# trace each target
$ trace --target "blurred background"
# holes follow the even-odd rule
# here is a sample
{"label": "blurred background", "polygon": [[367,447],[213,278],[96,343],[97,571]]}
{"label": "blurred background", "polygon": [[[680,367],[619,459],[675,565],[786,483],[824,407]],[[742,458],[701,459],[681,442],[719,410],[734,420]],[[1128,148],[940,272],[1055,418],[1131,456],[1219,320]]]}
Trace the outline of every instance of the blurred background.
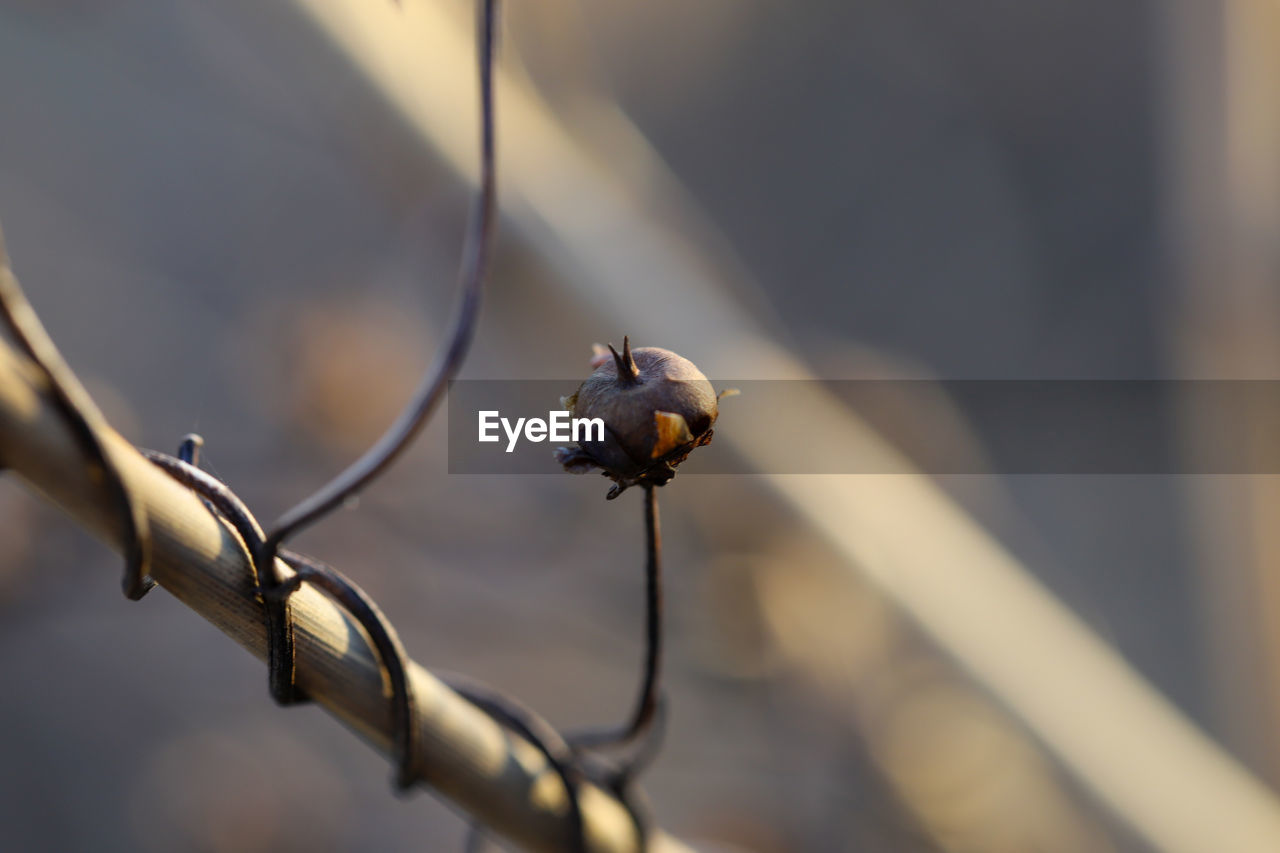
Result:
{"label": "blurred background", "polygon": [[[507,2],[498,113],[503,230],[483,318],[464,377],[574,379],[585,376],[592,342],[622,339],[679,350],[715,378],[1274,379],[1279,374],[1280,12],[1265,0],[932,4],[910,0]],[[1279,484],[1275,477],[1145,476],[769,477],[770,437],[735,421],[727,400],[716,436],[760,465],[759,477],[682,476],[661,494],[669,576],[668,743],[645,782],[662,825],[693,842],[760,851],[1133,851],[1170,848],[1221,821],[1240,832],[1223,850],[1269,849],[1280,765]],[[416,383],[448,316],[476,158],[471,5],[455,0],[259,2],[0,0],[0,218],[16,272],[58,344],[115,426],[135,444],[169,450],[190,430],[206,436],[208,467],[268,519],[326,480],[380,433]],[[9,477],[0,495],[0,850],[459,850],[465,822],[433,795],[392,796],[386,762],[313,707],[283,710],[270,703],[263,666],[161,592],[135,605],[119,596],[119,559]],[[638,494],[607,504],[598,478],[449,476],[442,416],[387,478],[297,544],[354,576],[385,608],[415,659],[502,685],[565,728],[619,720],[629,707],[642,653],[642,518]],[[877,453],[918,442],[980,459],[986,436],[940,401],[871,422],[827,399],[790,414],[795,433],[842,430]],[[1153,439],[1185,459],[1223,442],[1268,442],[1253,420],[1180,412],[1174,397]],[[1239,783],[1221,787],[1153,739],[1166,733]],[[1228,816],[1247,798],[1256,826]]]}

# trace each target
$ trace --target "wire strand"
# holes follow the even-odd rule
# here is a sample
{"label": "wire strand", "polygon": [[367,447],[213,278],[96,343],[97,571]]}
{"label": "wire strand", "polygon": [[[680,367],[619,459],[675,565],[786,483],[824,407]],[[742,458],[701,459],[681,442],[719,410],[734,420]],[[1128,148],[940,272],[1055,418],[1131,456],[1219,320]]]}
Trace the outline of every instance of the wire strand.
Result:
{"label": "wire strand", "polygon": [[272,554],[286,539],[333,511],[387,469],[412,442],[438,404],[449,381],[459,370],[474,335],[495,234],[496,190],[493,62],[499,0],[481,0],[479,8],[478,58],[480,105],[480,176],[478,197],[471,216],[459,274],[461,300],[453,318],[447,341],[400,416],[371,448],[324,486],[281,515],[271,527],[266,539],[267,552]]}

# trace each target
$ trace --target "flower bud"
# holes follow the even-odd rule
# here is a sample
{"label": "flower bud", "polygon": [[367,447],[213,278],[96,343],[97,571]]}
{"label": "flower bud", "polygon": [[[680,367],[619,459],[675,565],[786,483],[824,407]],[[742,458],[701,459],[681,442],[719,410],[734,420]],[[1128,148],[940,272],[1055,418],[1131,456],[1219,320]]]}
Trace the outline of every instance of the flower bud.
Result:
{"label": "flower bud", "polygon": [[709,381],[690,361],[666,349],[649,347],[632,350],[626,337],[621,355],[610,346],[611,359],[606,356],[572,396],[561,400],[574,418],[603,420],[603,440],[581,440],[577,447],[560,447],[555,452],[556,459],[572,474],[597,469],[615,482],[607,497],[613,499],[627,487],[638,484],[663,485],[674,477],[675,469],[693,449],[712,441],[712,427],[718,415],[718,398]]}

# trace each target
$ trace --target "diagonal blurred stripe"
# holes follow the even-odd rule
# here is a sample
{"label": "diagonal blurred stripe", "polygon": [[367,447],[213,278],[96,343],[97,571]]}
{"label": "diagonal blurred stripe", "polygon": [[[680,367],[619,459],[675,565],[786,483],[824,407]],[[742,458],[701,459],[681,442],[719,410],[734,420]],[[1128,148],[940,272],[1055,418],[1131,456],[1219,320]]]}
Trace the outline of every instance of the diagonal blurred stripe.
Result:
{"label": "diagonal blurred stripe", "polygon": [[[881,477],[767,477],[769,483],[845,556],[851,570],[863,572],[1029,726],[1052,754],[1140,836],[1161,851],[1280,850],[1280,809],[1271,793],[1153,689],[932,483],[919,475]],[[602,162],[561,124],[527,83],[507,73],[500,82],[504,208],[514,231],[559,272],[559,281],[578,300],[639,338],[657,329],[711,375],[805,379],[808,370],[731,297],[724,281],[733,263],[699,248],[710,232],[687,228],[697,214],[670,200],[686,196],[637,133],[615,117],[610,126],[620,148],[643,160],[643,168],[616,169]],[[425,152],[448,163],[465,180],[473,180],[471,122],[459,119],[472,109],[469,75],[470,18],[465,6],[438,3],[374,4],[352,0],[296,1],[288,7],[360,73]],[[840,403],[815,391],[802,410],[805,427],[829,432],[891,463],[894,451]],[[771,435],[740,422],[720,438],[768,470]],[[252,27],[265,14],[257,4],[238,3],[235,12]],[[646,174],[645,185],[623,176]]]}

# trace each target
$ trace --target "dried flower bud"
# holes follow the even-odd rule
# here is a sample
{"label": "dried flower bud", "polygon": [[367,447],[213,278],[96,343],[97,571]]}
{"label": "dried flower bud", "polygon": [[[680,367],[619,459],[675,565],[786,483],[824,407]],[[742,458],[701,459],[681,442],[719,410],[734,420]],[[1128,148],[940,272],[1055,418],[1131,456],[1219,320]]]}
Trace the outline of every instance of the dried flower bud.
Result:
{"label": "dried flower bud", "polygon": [[709,381],[690,361],[666,349],[648,347],[632,350],[626,337],[621,355],[610,345],[607,351],[613,356],[593,359],[595,370],[572,396],[561,400],[574,418],[600,418],[604,424],[603,440],[581,440],[577,448],[561,447],[555,451],[556,458],[570,473],[583,473],[596,468],[616,483],[607,496],[611,500],[628,487],[637,484],[662,485],[670,481],[679,465],[693,449],[712,441],[712,427],[718,415],[718,398]]}

